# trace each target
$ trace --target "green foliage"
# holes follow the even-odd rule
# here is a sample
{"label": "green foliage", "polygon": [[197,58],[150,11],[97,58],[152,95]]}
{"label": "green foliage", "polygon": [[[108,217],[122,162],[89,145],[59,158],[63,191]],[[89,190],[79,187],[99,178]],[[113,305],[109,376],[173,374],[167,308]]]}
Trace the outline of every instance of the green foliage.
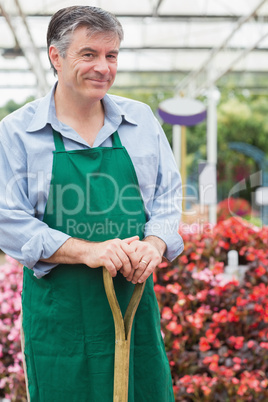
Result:
{"label": "green foliage", "polygon": [[[218,166],[218,196],[219,200],[223,199],[228,197],[230,191],[236,183],[250,176],[250,174],[257,172],[259,169],[254,160],[240,153],[230,149],[228,145],[231,142],[243,142],[255,146],[268,154],[268,144],[267,140],[268,126],[268,106],[267,97],[263,96],[255,96],[245,97],[232,94],[228,97],[225,93],[218,107]],[[196,155],[191,165],[188,166],[188,174],[197,170],[198,159],[206,159],[206,122],[196,126],[187,128],[187,152]],[[252,190],[247,182],[247,189],[239,192],[236,196],[242,197],[251,202]]]}
{"label": "green foliage", "polygon": [[[263,115],[259,109],[260,104],[256,101],[247,102],[242,102],[237,99],[231,99],[226,103],[220,106],[218,119],[219,129],[219,138],[221,142],[227,143],[231,141],[242,141],[255,146],[263,150],[268,150],[268,146],[266,138],[265,121],[265,115]],[[263,105],[261,105],[261,109],[263,109]]]}
{"label": "green foliage", "polygon": [[[218,178],[220,182],[228,184],[229,191],[235,183],[249,176],[253,173],[258,171],[259,169],[254,160],[240,153],[229,149],[228,143],[233,141],[244,142],[260,149],[265,152],[268,152],[268,145],[266,140],[268,127],[267,120],[267,99],[262,96],[257,98],[243,98],[245,99],[232,98],[220,105],[218,119],[218,147],[219,173]],[[250,201],[252,190],[248,185],[246,190],[236,195],[244,197]],[[225,194],[223,191],[221,198],[224,198],[228,196],[225,188]]]}
{"label": "green foliage", "polygon": [[172,97],[173,95],[174,94],[169,91],[164,91],[156,90],[152,92],[151,90],[144,90],[137,88],[138,89],[126,90],[123,89],[119,90],[115,90],[112,88],[110,92],[115,95],[121,96],[143,102],[149,105],[155,114],[157,110],[159,103],[165,99]]}
{"label": "green foliage", "polygon": [[31,97],[24,100],[26,101],[20,104],[15,102],[16,101],[11,100],[7,102],[4,106],[0,108],[0,121],[6,116],[21,107],[25,104],[33,100],[35,98]]}
{"label": "green foliage", "polygon": [[[160,103],[165,99],[172,97],[173,93],[169,91],[161,91],[157,90],[153,92],[151,90],[147,91],[138,89],[129,91],[127,90],[117,90],[111,89],[111,93],[119,96],[123,96],[127,98],[134,99],[149,105],[155,114],[157,114],[157,110]],[[162,127],[165,133],[170,144],[172,144],[172,126],[168,124],[164,123]]]}

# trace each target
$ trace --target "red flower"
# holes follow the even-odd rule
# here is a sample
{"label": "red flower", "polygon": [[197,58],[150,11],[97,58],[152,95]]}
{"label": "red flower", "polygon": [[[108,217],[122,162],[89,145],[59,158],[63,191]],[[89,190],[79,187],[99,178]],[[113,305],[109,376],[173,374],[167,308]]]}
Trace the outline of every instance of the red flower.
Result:
{"label": "red flower", "polygon": [[208,329],[206,332],[206,338],[207,338],[209,342],[214,342],[215,339],[217,335],[220,331],[220,329],[218,328],[214,329]]}
{"label": "red flower", "polygon": [[221,310],[219,313],[214,313],[212,317],[213,321],[217,323],[226,323],[228,320],[228,313],[226,309]]}
{"label": "red flower", "polygon": [[240,364],[241,362],[241,358],[237,357],[234,357],[233,359],[234,363]]}
{"label": "red flower", "polygon": [[260,265],[255,269],[255,273],[256,271],[257,276],[261,277],[262,275],[266,274],[266,269],[261,265]]}
{"label": "red flower", "polygon": [[173,283],[175,284],[169,284],[166,286],[166,290],[171,293],[178,295],[180,290],[181,290],[181,286],[177,283]]}
{"label": "red flower", "polygon": [[242,348],[244,344],[244,337],[242,336],[234,337],[236,336],[231,336],[230,338],[229,336],[229,341],[234,348],[237,349],[237,350]]}
{"label": "red flower", "polygon": [[220,274],[224,272],[224,263],[222,262],[216,262],[213,267],[212,270],[213,274],[215,275]]}
{"label": "red flower", "polygon": [[163,262],[159,264],[158,267],[158,268],[162,269],[160,268],[164,268],[168,267],[168,263],[167,262]]}
{"label": "red flower", "polygon": [[231,249],[230,248],[230,245],[227,241],[221,240],[219,240],[218,245],[223,248],[227,250]]}
{"label": "red flower", "polygon": [[184,385],[186,385],[190,383],[192,379],[190,375],[187,375],[183,376],[181,379],[180,377],[180,382]]}
{"label": "red flower", "polygon": [[205,337],[201,337],[199,343],[199,347],[200,351],[206,351],[210,349],[211,347],[208,341]]}
{"label": "red flower", "polygon": [[191,385],[187,387],[186,392],[190,394],[193,393],[194,393],[194,387],[195,386]]}
{"label": "red flower", "polygon": [[237,392],[238,395],[243,396],[247,391],[247,386],[245,384],[241,384],[239,387],[238,391]]}
{"label": "red flower", "polygon": [[246,306],[244,305],[248,304],[248,300],[244,299],[240,296],[238,296],[236,300],[236,305],[239,306]]}
{"label": "red flower", "polygon": [[158,284],[155,284],[154,289],[156,293],[157,295],[157,293],[161,294],[165,294],[166,293],[166,289],[165,287]]}
{"label": "red flower", "polygon": [[178,339],[175,339],[172,345],[172,348],[176,350],[180,350],[180,343]]}
{"label": "red flower", "polygon": [[193,260],[199,260],[200,258],[200,254],[194,253],[196,252],[192,252],[190,255],[190,259]]}
{"label": "red flower", "polygon": [[177,335],[181,333],[183,329],[182,326],[183,325],[178,324],[174,321],[170,321],[166,326],[167,329],[175,335]]}
{"label": "red flower", "polygon": [[217,371],[218,369],[219,356],[215,354],[214,355],[205,357],[203,361],[204,364],[209,364],[209,369],[212,371]]}
{"label": "red flower", "polygon": [[186,265],[186,269],[191,272],[193,271],[196,266],[196,264],[192,262]]}
{"label": "red flower", "polygon": [[188,259],[186,255],[182,255],[179,259],[179,261],[183,264],[187,264],[188,263]]}
{"label": "red flower", "polygon": [[230,369],[225,367],[226,366],[220,366],[218,371],[218,375],[220,375],[227,378],[232,378],[234,375],[234,371]]}
{"label": "red flower", "polygon": [[255,342],[252,340],[248,341],[247,344],[248,348],[253,348],[255,346]]}
{"label": "red flower", "polygon": [[211,392],[211,390],[208,386],[204,385],[202,386],[201,387],[201,388],[206,396],[208,396]]}
{"label": "red flower", "polygon": [[173,316],[171,308],[167,307],[164,307],[162,311],[162,318],[166,320],[171,320],[172,316]]}
{"label": "red flower", "polygon": [[233,306],[228,314],[228,321],[231,322],[239,322],[239,313],[237,312],[237,308],[234,306]]}

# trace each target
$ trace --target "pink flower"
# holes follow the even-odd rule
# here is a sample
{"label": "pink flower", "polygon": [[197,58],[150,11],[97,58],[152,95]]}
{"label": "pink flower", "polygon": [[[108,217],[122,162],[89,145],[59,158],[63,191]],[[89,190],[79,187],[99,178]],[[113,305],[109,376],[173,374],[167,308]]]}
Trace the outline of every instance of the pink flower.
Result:
{"label": "pink flower", "polygon": [[255,346],[255,342],[252,340],[248,341],[247,344],[248,348],[253,348]]}
{"label": "pink flower", "polygon": [[171,320],[171,319],[173,315],[172,311],[170,307],[164,307],[162,311],[162,318],[166,320]]}
{"label": "pink flower", "polygon": [[170,331],[175,335],[177,335],[181,333],[183,329],[182,326],[183,325],[178,324],[174,321],[170,321],[167,325],[166,328]]}
{"label": "pink flower", "polygon": [[206,351],[210,349],[211,347],[209,343],[205,337],[201,337],[199,343],[199,347],[200,351]]}
{"label": "pink flower", "polygon": [[202,386],[201,387],[201,388],[206,396],[208,396],[211,392],[211,390],[208,386],[204,385]]}
{"label": "pink flower", "polygon": [[239,387],[238,391],[237,392],[238,395],[243,396],[247,391],[247,386],[245,384],[241,384]]}
{"label": "pink flower", "polygon": [[229,341],[234,348],[237,349],[241,349],[243,347],[244,343],[244,337],[242,336],[234,337],[236,336],[231,336],[229,339]]}
{"label": "pink flower", "polygon": [[181,289],[181,286],[177,283],[173,283],[175,284],[169,284],[166,286],[166,290],[171,293],[176,294],[178,294]]}

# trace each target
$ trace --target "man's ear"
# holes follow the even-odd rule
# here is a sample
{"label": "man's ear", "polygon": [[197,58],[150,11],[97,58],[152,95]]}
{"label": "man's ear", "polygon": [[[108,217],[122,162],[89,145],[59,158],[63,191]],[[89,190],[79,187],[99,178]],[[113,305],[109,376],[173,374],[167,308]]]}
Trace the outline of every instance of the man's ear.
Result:
{"label": "man's ear", "polygon": [[61,70],[61,57],[58,50],[55,46],[51,45],[49,48],[49,57],[54,67],[57,71],[57,72]]}

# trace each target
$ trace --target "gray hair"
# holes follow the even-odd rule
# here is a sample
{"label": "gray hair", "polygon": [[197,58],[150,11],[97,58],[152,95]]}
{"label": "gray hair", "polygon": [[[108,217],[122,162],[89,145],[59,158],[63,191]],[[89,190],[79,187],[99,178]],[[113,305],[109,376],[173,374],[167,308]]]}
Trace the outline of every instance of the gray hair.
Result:
{"label": "gray hair", "polygon": [[[118,36],[119,41],[121,42],[123,38],[123,29],[121,24],[115,16],[109,12],[97,7],[85,6],[74,6],[61,9],[54,14],[50,21],[47,32],[47,49],[49,52],[49,48],[52,44],[57,48],[62,58],[64,58],[71,43],[73,31],[80,27],[86,27],[91,35],[99,33],[110,33]],[[51,66],[56,76],[57,73],[49,57]]]}

